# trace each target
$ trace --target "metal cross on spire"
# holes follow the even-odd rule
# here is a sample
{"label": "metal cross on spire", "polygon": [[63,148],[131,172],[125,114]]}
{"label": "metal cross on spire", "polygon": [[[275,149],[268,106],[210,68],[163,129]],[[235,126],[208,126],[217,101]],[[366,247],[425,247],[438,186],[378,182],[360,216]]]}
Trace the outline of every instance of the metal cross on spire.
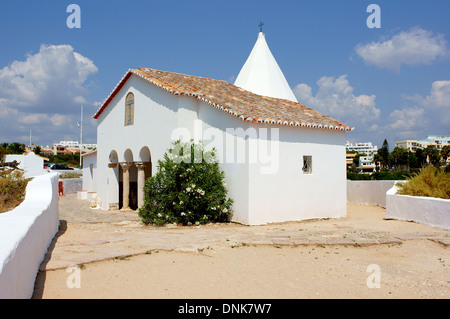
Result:
{"label": "metal cross on spire", "polygon": [[262,26],[265,24],[262,22],[261,21],[259,25],[258,25],[260,28],[260,32],[262,32]]}

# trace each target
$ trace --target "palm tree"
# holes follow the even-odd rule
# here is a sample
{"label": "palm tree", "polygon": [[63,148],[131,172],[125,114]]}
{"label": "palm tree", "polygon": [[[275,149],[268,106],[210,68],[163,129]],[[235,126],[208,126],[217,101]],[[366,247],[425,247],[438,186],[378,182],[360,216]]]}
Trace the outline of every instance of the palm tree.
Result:
{"label": "palm tree", "polygon": [[447,160],[450,156],[450,146],[448,145],[446,145],[442,147],[440,154],[442,158],[444,166],[445,165],[446,165]]}
{"label": "palm tree", "polygon": [[15,142],[10,144],[9,143],[8,149],[11,154],[23,154],[25,151],[25,145],[20,143]]}
{"label": "palm tree", "polygon": [[440,157],[439,151],[433,146],[429,145],[425,148],[424,152],[428,159],[429,163],[438,168],[440,167]]}

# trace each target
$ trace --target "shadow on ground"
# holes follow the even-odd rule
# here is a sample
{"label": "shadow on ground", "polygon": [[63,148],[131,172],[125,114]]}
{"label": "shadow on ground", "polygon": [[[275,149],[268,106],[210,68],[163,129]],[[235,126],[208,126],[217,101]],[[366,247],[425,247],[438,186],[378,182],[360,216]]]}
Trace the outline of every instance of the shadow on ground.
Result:
{"label": "shadow on ground", "polygon": [[41,299],[42,297],[45,284],[46,276],[46,271],[44,270],[46,266],[50,260],[54,249],[59,238],[66,232],[67,228],[67,220],[60,220],[59,227],[58,231],[54,237],[48,249],[43,261],[40,266],[38,274],[36,278],[32,299]]}

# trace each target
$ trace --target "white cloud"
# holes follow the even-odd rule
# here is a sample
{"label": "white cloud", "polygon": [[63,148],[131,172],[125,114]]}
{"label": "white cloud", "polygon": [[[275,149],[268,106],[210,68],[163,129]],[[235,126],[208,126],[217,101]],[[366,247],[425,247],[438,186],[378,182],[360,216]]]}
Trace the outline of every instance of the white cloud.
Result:
{"label": "white cloud", "polygon": [[425,125],[425,118],[424,120],[425,111],[423,108],[415,107],[405,108],[401,110],[395,110],[389,115],[389,119],[391,123],[389,124],[389,128],[399,131],[412,131],[423,128]]}
{"label": "white cloud", "polygon": [[374,42],[367,44],[358,44],[355,48],[356,53],[368,64],[383,68],[391,69],[398,72],[402,64],[413,65],[426,64],[430,64],[440,57],[449,56],[449,51],[447,47],[447,43],[442,34],[434,34],[433,32],[425,30],[419,27],[414,27],[407,31],[403,31],[395,35],[390,39],[384,41]]}
{"label": "white cloud", "polygon": [[450,113],[450,81],[436,81],[432,83],[432,88],[429,95],[425,98],[423,104],[430,108],[439,109]]}
{"label": "white cloud", "polygon": [[411,105],[393,111],[387,118],[387,123],[381,130],[393,130],[398,137],[411,139],[418,138],[422,138],[426,135],[433,134],[449,134],[450,112],[450,81],[434,81],[431,86],[430,93],[424,97],[419,95],[411,96],[404,96],[404,99],[412,102]]}
{"label": "white cloud", "polygon": [[317,81],[318,89],[316,95],[313,95],[311,86],[304,84],[299,84],[294,88],[294,92],[299,102],[320,112],[351,126],[355,126],[358,130],[368,125],[377,119],[380,114],[380,110],[376,108],[375,95],[361,95],[357,96],[353,94],[354,89],[350,84],[345,74],[337,78],[324,76]]}
{"label": "white cloud", "polygon": [[48,121],[48,115],[44,114],[35,113],[31,113],[29,114],[23,115],[18,118],[18,122],[24,124],[38,124],[46,121],[47,119]]}
{"label": "white cloud", "polygon": [[50,119],[51,123],[56,126],[60,126],[64,124],[68,124],[69,121],[70,123],[70,120],[68,116],[66,116],[59,114],[54,114]]}
{"label": "white cloud", "polygon": [[64,108],[79,103],[83,96],[87,94],[87,90],[83,86],[88,76],[99,71],[92,61],[76,52],[73,49],[70,45],[41,45],[40,50],[37,54],[32,55],[28,55],[25,61],[14,61],[9,65],[0,70],[0,92],[3,98],[7,100],[9,104],[21,107],[27,107],[46,111]]}
{"label": "white cloud", "polygon": [[2,138],[10,142],[33,128],[33,135],[41,135],[43,143],[51,143],[53,139],[58,140],[60,135],[72,134],[76,137],[79,131],[76,125],[79,116],[81,103],[87,103],[88,90],[85,85],[88,77],[99,71],[93,61],[74,51],[73,47],[69,45],[41,45],[39,52],[35,54],[30,54],[22,61],[14,61],[0,70],[0,116],[0,126]]}

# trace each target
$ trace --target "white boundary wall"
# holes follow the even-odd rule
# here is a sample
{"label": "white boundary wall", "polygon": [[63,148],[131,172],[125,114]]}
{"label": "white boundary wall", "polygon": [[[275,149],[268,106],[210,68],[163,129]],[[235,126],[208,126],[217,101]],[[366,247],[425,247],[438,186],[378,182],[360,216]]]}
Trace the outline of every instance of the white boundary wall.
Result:
{"label": "white boundary wall", "polygon": [[83,180],[82,178],[73,178],[69,179],[60,179],[59,181],[63,183],[63,193],[64,195],[73,194],[77,193],[77,192],[82,190]]}
{"label": "white boundary wall", "polygon": [[386,194],[386,219],[396,219],[406,221],[412,221],[438,228],[450,230],[450,200],[429,197],[402,195],[397,195],[398,188],[395,184]]}
{"label": "white boundary wall", "polygon": [[366,181],[353,181],[347,180],[347,202],[349,203],[361,205],[373,205],[380,206],[386,208],[386,192],[394,185],[396,181],[390,180]]}
{"label": "white boundary wall", "polygon": [[36,276],[49,246],[58,230],[59,226],[58,185],[58,174],[52,173],[34,177],[27,185],[25,199],[20,205],[11,211],[0,214],[0,299],[15,299],[32,298]]}

